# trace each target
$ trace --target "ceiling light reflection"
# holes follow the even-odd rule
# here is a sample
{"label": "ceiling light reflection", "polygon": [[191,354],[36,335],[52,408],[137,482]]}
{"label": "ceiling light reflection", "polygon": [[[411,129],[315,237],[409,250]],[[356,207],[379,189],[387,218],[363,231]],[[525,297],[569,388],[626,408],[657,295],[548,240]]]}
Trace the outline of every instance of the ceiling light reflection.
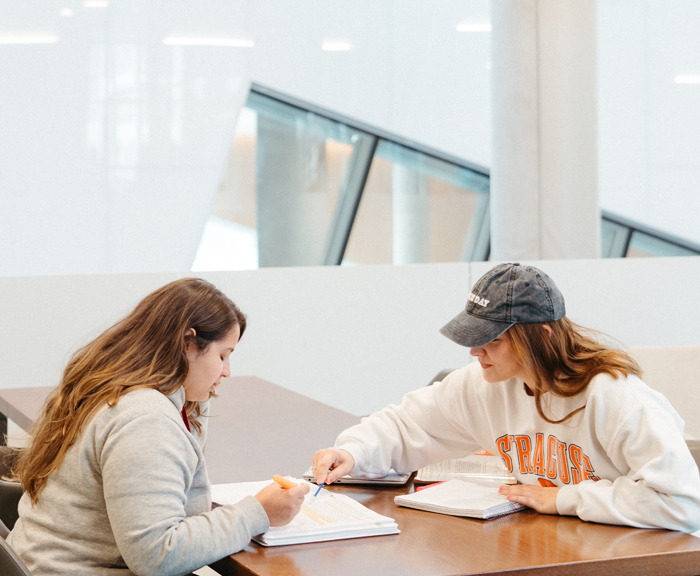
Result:
{"label": "ceiling light reflection", "polygon": [[167,45],[182,46],[206,46],[229,47],[234,47],[251,48],[255,46],[253,40],[241,38],[222,38],[200,37],[176,37],[172,36],[163,38],[163,43]]}
{"label": "ceiling light reflection", "polygon": [[74,12],[72,9],[68,8],[63,8],[59,10],[59,15],[67,17],[72,16],[73,16]]}
{"label": "ceiling light reflection", "polygon": [[458,32],[492,32],[492,26],[490,22],[462,22],[455,27]]}
{"label": "ceiling light reflection", "polygon": [[679,74],[674,77],[674,82],[680,84],[700,84],[700,74]]}
{"label": "ceiling light reflection", "polygon": [[0,45],[11,45],[13,44],[18,45],[41,44],[50,44],[57,43],[60,38],[56,35],[48,35],[0,35]]}
{"label": "ceiling light reflection", "polygon": [[352,49],[352,45],[349,41],[335,40],[325,40],[322,44],[322,50],[327,51],[348,51]]}

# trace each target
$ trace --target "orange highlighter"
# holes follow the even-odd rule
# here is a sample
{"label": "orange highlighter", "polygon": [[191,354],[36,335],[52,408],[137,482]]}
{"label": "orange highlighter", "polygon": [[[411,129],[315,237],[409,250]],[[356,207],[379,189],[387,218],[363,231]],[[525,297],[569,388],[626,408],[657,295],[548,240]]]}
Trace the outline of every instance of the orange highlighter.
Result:
{"label": "orange highlighter", "polygon": [[289,489],[297,487],[297,484],[277,474],[275,474],[272,479],[277,483],[284,489]]}

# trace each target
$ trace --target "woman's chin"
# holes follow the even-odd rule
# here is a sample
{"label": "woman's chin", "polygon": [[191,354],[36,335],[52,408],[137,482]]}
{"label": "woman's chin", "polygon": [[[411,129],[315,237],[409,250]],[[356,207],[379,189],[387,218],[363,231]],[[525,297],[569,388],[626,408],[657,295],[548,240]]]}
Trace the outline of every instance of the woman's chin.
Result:
{"label": "woman's chin", "polygon": [[483,376],[486,381],[490,383],[495,383],[501,381],[493,371],[488,369],[483,369]]}

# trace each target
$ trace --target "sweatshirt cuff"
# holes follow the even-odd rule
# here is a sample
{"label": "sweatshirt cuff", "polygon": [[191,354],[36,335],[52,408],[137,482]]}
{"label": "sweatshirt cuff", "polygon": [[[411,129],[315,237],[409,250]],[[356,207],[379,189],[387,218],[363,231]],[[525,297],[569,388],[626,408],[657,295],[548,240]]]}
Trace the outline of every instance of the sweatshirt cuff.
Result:
{"label": "sweatshirt cuff", "polygon": [[361,473],[366,467],[366,454],[364,446],[358,442],[350,441],[345,441],[341,444],[337,444],[335,448],[347,451],[353,458],[355,466],[349,474],[352,475]]}
{"label": "sweatshirt cuff", "polygon": [[250,531],[250,537],[266,532],[270,527],[269,519],[261,503],[254,496],[248,496],[234,505],[237,510],[247,521],[248,527]]}
{"label": "sweatshirt cuff", "polygon": [[574,485],[566,485],[559,488],[556,500],[556,504],[557,512],[561,515],[566,515],[577,516],[577,509],[579,500],[578,491]]}

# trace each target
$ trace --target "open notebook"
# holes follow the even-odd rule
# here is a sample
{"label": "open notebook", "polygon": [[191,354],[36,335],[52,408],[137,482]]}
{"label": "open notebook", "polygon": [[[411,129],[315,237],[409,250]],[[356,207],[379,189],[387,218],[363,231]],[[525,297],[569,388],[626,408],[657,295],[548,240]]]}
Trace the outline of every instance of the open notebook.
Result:
{"label": "open notebook", "polygon": [[[253,540],[264,546],[275,546],[392,534],[399,534],[399,529],[393,519],[378,514],[351,498],[342,494],[322,489],[314,500],[313,495],[317,487],[313,485],[300,511],[288,526],[271,528],[265,533],[254,537]],[[272,481],[252,482],[212,485],[212,500],[219,504],[235,504],[247,496],[256,494]],[[300,484],[305,480],[289,478],[293,482]]]}
{"label": "open notebook", "polygon": [[498,492],[498,484],[485,481],[471,481],[460,478],[455,478],[438,485],[427,487],[421,491],[405,495],[396,496],[394,500],[397,505],[450,515],[485,519],[489,519],[519,511],[526,507],[521,504],[508,500]]}
{"label": "open notebook", "polygon": [[430,483],[446,481],[456,477],[497,480],[502,484],[516,484],[517,480],[508,471],[500,458],[486,451],[481,451],[467,457],[438,463],[422,468],[418,471],[414,480],[415,483]]}

